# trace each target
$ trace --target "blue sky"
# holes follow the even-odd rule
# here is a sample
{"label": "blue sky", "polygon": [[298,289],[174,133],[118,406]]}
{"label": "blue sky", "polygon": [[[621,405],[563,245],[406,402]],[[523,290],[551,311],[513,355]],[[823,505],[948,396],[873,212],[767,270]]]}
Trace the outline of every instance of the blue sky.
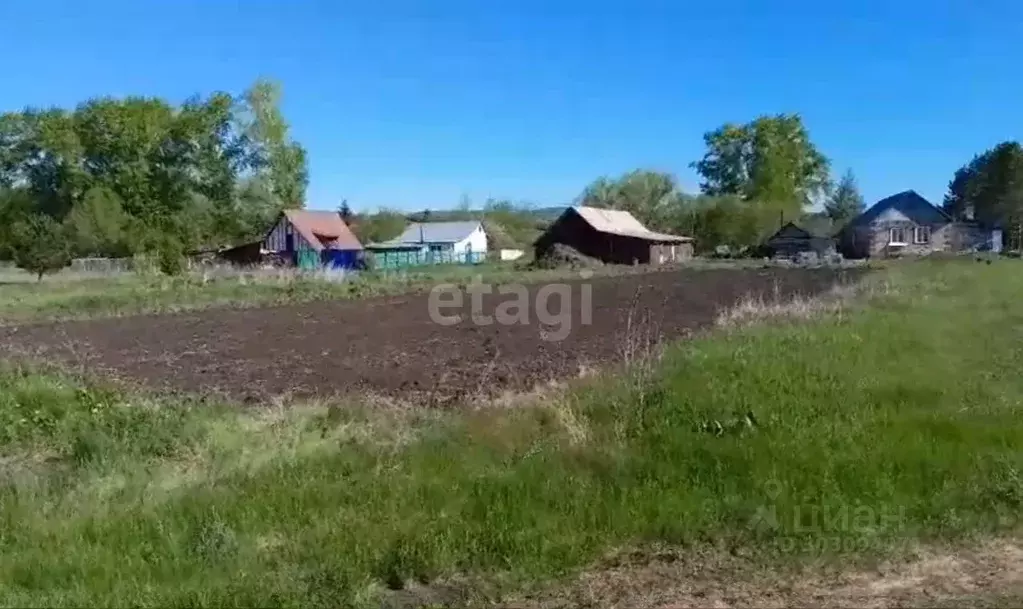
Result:
{"label": "blue sky", "polygon": [[772,0],[569,2],[527,0],[391,1],[134,0],[50,1],[1,0],[0,56],[6,59],[0,86],[0,111],[33,106],[70,106],[90,96],[144,94],[180,101],[194,93],[239,92],[261,74],[284,85],[284,108],[295,136],[310,152],[309,207],[330,209],[344,196],[357,210],[386,206],[412,210],[455,206],[464,194],[477,203],[490,196],[550,205],[569,203],[593,177],[645,167],[674,172],[687,190],[696,191],[698,180],[687,164],[703,155],[702,134],[726,121],[742,122],[765,113],[800,112],[836,174],[852,167],[869,202],[909,187],[938,202],[954,169],[999,140],[1023,138],[1023,4],[1015,0],[938,0],[795,2]]}

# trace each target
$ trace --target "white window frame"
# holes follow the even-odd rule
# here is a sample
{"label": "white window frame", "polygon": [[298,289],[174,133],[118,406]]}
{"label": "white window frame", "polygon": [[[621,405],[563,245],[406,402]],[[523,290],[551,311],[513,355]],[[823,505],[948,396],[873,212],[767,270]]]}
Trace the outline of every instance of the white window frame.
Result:
{"label": "white window frame", "polygon": [[918,226],[914,228],[913,234],[914,244],[929,244],[931,241],[931,228],[928,226]]}
{"label": "white window frame", "polygon": [[[905,238],[906,237],[905,232],[906,229],[901,227],[893,227],[889,229],[889,245],[894,245],[898,246],[907,245]],[[901,235],[901,239],[897,240],[895,239],[897,230],[900,235]]]}

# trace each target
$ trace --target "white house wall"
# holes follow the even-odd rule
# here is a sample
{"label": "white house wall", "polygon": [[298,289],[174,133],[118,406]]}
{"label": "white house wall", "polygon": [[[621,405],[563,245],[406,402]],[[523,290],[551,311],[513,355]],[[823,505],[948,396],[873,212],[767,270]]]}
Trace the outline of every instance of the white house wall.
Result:
{"label": "white house wall", "polygon": [[474,253],[486,253],[488,246],[486,232],[480,227],[479,227],[466,238],[456,243],[454,248],[456,253],[463,253],[467,251]]}

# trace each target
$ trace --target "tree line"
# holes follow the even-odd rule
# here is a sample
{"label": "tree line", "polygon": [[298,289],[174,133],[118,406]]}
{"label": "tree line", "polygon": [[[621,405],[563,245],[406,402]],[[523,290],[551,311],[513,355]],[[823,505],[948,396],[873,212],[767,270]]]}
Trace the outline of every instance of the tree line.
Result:
{"label": "tree line", "polygon": [[[153,97],[101,98],[87,100],[73,109],[28,109],[0,114],[0,260],[13,259],[22,267],[37,271],[59,268],[73,257],[155,255],[165,269],[174,270],[185,252],[205,246],[224,246],[260,237],[283,208],[303,206],[308,177],[305,149],[292,139],[280,108],[281,88],[271,81],[259,80],[238,96],[220,92],[204,97],[195,96],[178,105]],[[690,165],[701,178],[699,194],[684,193],[670,173],[639,169],[614,177],[600,177],[584,188],[576,203],[627,210],[652,229],[694,236],[702,252],[725,246],[740,251],[755,246],[785,222],[794,221],[817,233],[833,233],[865,208],[852,172],[833,180],[830,160],[817,148],[799,114],[764,115],[744,124],[726,124],[704,135],[705,154]],[[1018,142],[1003,142],[971,159],[952,178],[943,206],[952,215],[1005,226],[1018,248],[1023,242],[1023,149]],[[475,218],[489,222],[489,231],[505,235],[510,245],[526,246],[543,228],[528,207],[490,200],[483,210],[470,210],[467,202],[455,210],[416,213],[417,220]],[[345,201],[339,209],[365,242],[388,239],[400,233],[410,215],[391,210],[356,215]]]}
{"label": "tree line", "polygon": [[[783,224],[790,221],[799,223],[818,233],[831,232],[862,211],[864,203],[853,174],[847,171],[835,185],[830,174],[830,162],[812,142],[800,116],[792,114],[759,117],[745,124],[726,124],[704,135],[705,155],[691,164],[701,178],[700,193],[695,195],[682,192],[673,174],[638,169],[615,178],[600,178],[588,186],[577,200],[582,204],[627,210],[649,227],[694,237],[700,250],[707,251],[722,247],[740,251],[754,247]],[[821,212],[809,212],[810,207],[822,206]]]}
{"label": "tree line", "polygon": [[290,138],[289,127],[280,110],[281,87],[271,81],[259,80],[237,97],[221,91],[203,98],[194,96],[178,106],[159,98],[138,97],[89,99],[72,110],[30,108],[0,115],[0,259],[14,259],[22,268],[49,269],[76,256],[127,256],[142,253],[156,253],[164,265],[173,266],[190,249],[228,244],[260,233],[284,207],[302,207],[308,180],[305,150]]}

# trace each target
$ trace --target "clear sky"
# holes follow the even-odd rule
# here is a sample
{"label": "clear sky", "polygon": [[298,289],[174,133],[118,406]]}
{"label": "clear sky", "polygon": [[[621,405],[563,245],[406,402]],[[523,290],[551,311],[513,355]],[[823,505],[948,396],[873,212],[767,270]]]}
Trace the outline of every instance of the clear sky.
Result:
{"label": "clear sky", "polygon": [[159,95],[179,102],[194,93],[240,92],[259,75],[275,78],[284,86],[284,109],[295,136],[308,150],[310,165],[309,207],[332,208],[344,197],[358,210],[389,206],[412,210],[455,206],[463,194],[478,203],[491,196],[551,205],[569,203],[593,177],[644,167],[674,172],[687,190],[695,191],[699,180],[687,166],[702,155],[702,134],[726,121],[742,122],[764,113],[800,112],[818,146],[832,159],[835,175],[852,167],[869,202],[909,187],[938,202],[954,170],[976,153],[1001,140],[1023,138],[1023,2],[971,0],[698,1],[378,0],[374,1],[250,0],[0,0],[0,111],[33,106],[71,106],[92,95]]}

